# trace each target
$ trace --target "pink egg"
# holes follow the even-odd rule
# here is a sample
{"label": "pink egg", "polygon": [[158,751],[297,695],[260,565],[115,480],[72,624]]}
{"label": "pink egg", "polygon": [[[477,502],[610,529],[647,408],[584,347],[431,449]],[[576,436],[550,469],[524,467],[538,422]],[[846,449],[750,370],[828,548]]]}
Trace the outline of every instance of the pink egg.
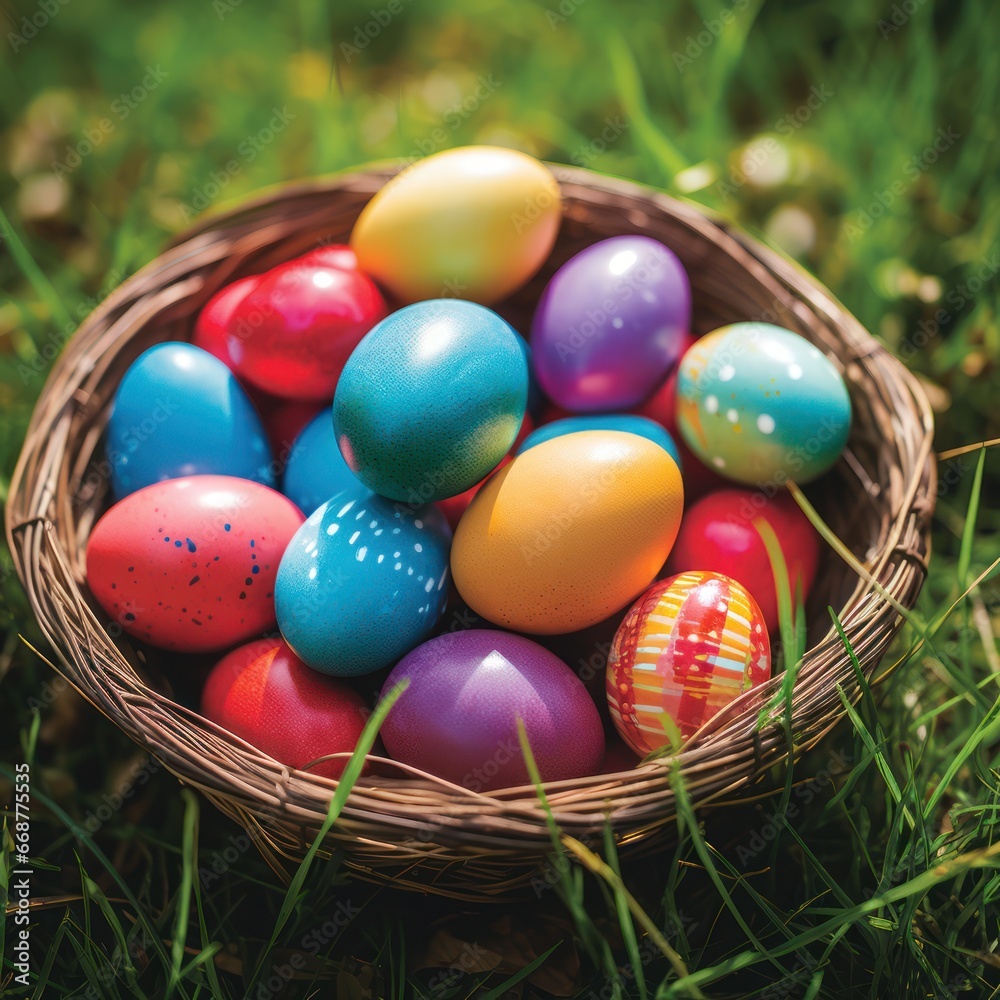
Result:
{"label": "pink egg", "polygon": [[222,361],[231,370],[235,370],[226,339],[229,325],[237,306],[261,281],[261,275],[252,275],[232,282],[218,291],[201,310],[196,321],[192,342]]}
{"label": "pink egg", "polygon": [[[299,769],[326,755],[353,751],[369,714],[363,698],[346,683],[312,670],[296,656],[282,639],[255,640],[230,652],[217,663],[207,679],[202,697],[202,712],[208,718],[280,762]],[[341,777],[347,758],[320,762],[309,769],[312,773],[333,778]]]}
{"label": "pink egg", "polygon": [[596,707],[574,672],[556,656],[530,640],[504,631],[479,629],[441,635],[418,646],[397,664],[382,687],[382,698],[405,677],[411,682],[382,725],[381,732],[388,753],[398,760],[475,791],[522,785],[530,781],[518,736],[517,718],[523,719],[528,740],[543,781],[553,781],[595,774],[604,756],[604,735]]}
{"label": "pink egg", "polygon": [[152,645],[183,652],[211,652],[242,642],[275,626],[274,581],[283,552],[305,517],[292,502],[267,486],[234,477],[201,475],[163,481],[132,493],[108,510],[93,529],[87,544],[87,583],[96,600],[125,632]]}
{"label": "pink egg", "polygon": [[607,666],[607,695],[611,717],[622,739],[640,756],[670,744],[672,731],[686,739],[743,693],[769,679],[771,671],[769,638],[761,613],[753,599],[739,583],[722,575],[702,572],[687,572],[653,584],[629,610],[616,634]]}

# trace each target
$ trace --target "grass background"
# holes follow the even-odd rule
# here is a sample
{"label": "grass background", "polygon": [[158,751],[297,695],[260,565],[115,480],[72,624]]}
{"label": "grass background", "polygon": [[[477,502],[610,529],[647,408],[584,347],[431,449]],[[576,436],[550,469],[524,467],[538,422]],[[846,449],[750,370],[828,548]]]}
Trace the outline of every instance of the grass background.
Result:
{"label": "grass background", "polygon": [[[997,130],[1000,24],[988,0],[856,0],[693,2],[566,0],[371,0],[345,3],[184,0],[153,6],[110,0],[6,0],[1,9],[0,144],[3,243],[0,276],[0,496],[5,492],[33,402],[62,343],[95,302],[144,263],[199,210],[287,179],[474,141],[512,144],[538,155],[648,182],[720,211],[799,259],[923,378],[937,414],[939,450],[1000,437],[997,304],[1000,195]],[[0,554],[4,636],[0,660],[0,800],[10,802],[13,762],[32,762],[33,968],[28,988],[13,982],[14,919],[6,914],[0,994],[43,997],[526,995],[835,997],[994,996],[1000,988],[997,827],[1000,807],[1000,661],[994,637],[1000,593],[989,577],[965,594],[998,553],[997,460],[986,450],[942,463],[933,570],[917,610],[935,633],[795,770],[793,795],[779,816],[774,798],[686,823],[677,853],[623,870],[638,915],[631,917],[621,884],[557,862],[528,904],[487,908],[396,894],[346,880],[336,861],[318,866],[290,897],[233,826],[199,802],[71,693],[17,637],[40,643],[6,552]],[[9,835],[4,837],[0,887],[12,877]],[[905,656],[915,639],[908,628],[886,664]]]}

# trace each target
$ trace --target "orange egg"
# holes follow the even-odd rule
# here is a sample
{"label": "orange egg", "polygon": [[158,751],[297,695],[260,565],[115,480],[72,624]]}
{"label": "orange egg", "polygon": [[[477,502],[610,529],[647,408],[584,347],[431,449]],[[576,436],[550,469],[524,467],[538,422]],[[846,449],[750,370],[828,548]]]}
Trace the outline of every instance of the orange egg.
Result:
{"label": "orange egg", "polygon": [[473,610],[495,623],[517,631],[539,634],[558,634],[582,629],[601,621],[633,600],[655,577],[677,536],[683,505],[683,489],[678,466],[662,447],[633,433],[600,430],[580,432],[548,440],[518,456],[483,484],[457,526],[451,554],[452,574],[459,593]]}
{"label": "orange egg", "polygon": [[456,297],[487,305],[500,301],[529,280],[543,264],[554,244],[562,213],[558,182],[545,165],[524,153],[500,147],[470,146],[444,151],[415,162],[383,187],[363,210],[352,231],[351,244],[362,270],[404,303],[444,297]]}

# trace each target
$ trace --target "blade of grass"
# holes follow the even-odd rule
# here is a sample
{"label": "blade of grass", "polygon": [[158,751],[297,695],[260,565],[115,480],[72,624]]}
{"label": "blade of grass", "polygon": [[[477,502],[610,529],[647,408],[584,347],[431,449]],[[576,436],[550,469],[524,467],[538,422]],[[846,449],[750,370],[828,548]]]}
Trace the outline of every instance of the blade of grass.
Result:
{"label": "blade of grass", "polygon": [[[623,939],[632,969],[636,985],[642,1000],[646,1000],[646,989],[644,972],[639,953],[639,947],[632,918],[629,911],[627,894],[612,883],[615,907]],[[609,866],[617,878],[617,882],[621,882],[620,864],[613,831],[609,822],[605,822],[603,833],[605,855]]]}
{"label": "blade of grass", "polygon": [[178,905],[174,923],[170,973],[164,997],[169,1000],[178,984],[183,980],[182,971],[186,941],[190,920],[190,906],[193,884],[195,880],[198,821],[199,810],[198,802],[191,789],[183,788],[180,793],[184,804],[184,816],[182,830],[182,869],[181,882],[177,896]]}
{"label": "blade of grass", "polygon": [[979,453],[970,496],[960,549],[956,572],[959,587],[965,587],[970,566],[980,503],[986,454],[984,447]]}
{"label": "blade of grass", "polygon": [[25,278],[31,285],[39,299],[46,304],[53,319],[62,329],[69,329],[75,325],[69,313],[55,289],[28,250],[1,207],[0,209],[0,241],[6,242],[11,256]]}
{"label": "blade of grass", "polygon": [[268,943],[261,955],[250,979],[250,989],[255,985],[282,931],[300,900],[300,893],[320,847],[339,816],[363,768],[366,756],[370,752],[382,723],[393,706],[410,685],[407,677],[394,687],[385,698],[381,700],[367,721],[364,729],[338,783],[328,809],[327,815],[288,887]]}

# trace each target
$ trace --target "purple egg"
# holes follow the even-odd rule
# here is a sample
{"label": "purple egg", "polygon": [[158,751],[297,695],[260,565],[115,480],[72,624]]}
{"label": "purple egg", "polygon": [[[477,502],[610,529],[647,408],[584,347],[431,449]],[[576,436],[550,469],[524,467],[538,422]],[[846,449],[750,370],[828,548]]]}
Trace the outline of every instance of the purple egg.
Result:
{"label": "purple egg", "polygon": [[596,706],[575,673],[558,657],[533,641],[501,630],[473,630],[445,634],[427,641],[406,655],[391,672],[382,689],[383,698],[404,677],[411,683],[382,724],[381,736],[391,757],[475,791],[522,785],[530,781],[518,738],[517,717],[521,717],[543,781],[552,781],[594,774],[601,765],[605,750],[603,730]]}
{"label": "purple egg", "polygon": [[531,337],[534,368],[543,391],[559,406],[578,413],[628,409],[644,401],[663,380],[682,355],[691,315],[691,291],[687,274],[675,254],[658,241],[642,236],[619,236],[603,240],[579,252],[558,270],[545,289],[534,316]]}

